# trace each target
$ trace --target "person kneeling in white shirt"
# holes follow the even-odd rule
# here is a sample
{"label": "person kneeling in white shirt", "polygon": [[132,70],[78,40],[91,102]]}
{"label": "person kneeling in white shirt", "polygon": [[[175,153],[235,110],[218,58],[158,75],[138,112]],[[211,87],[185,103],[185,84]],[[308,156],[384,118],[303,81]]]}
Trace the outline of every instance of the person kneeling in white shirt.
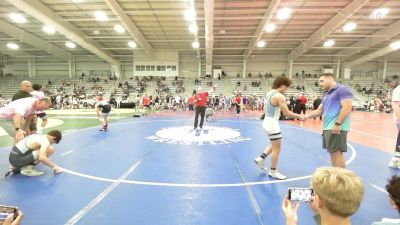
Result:
{"label": "person kneeling in white shirt", "polygon": [[5,175],[7,176],[11,173],[20,171],[22,175],[31,176],[39,176],[45,173],[35,169],[35,166],[41,162],[53,169],[54,173],[58,174],[63,172],[62,168],[57,165],[51,161],[48,157],[54,153],[55,149],[51,145],[55,143],[57,144],[61,141],[62,135],[60,131],[56,130],[52,130],[46,134],[35,134],[28,136],[24,138],[15,145],[10,153],[9,158],[10,165],[8,174]]}

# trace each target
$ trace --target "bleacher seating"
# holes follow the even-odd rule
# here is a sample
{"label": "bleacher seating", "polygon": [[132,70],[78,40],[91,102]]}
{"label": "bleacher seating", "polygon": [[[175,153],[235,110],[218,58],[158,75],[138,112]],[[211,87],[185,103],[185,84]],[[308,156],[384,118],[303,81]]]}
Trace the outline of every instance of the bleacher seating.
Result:
{"label": "bleacher seating", "polygon": [[[99,91],[97,87],[102,87],[101,91],[106,98],[110,97],[113,93],[114,97],[121,96],[126,96],[122,88],[118,88],[118,84],[127,81],[133,88],[128,90],[129,96],[134,97],[146,93],[150,96],[154,96],[158,95],[157,88],[157,80],[147,81],[143,92],[140,91],[139,83],[140,79],[132,78],[122,78],[117,81],[108,79],[108,77],[100,77],[98,82],[93,82],[93,77],[85,77],[84,79],[63,77],[47,76],[41,76],[33,78],[10,76],[0,77],[0,93],[5,98],[11,98],[13,94],[19,90],[21,81],[25,79],[29,80],[33,83],[39,83],[51,91],[56,89],[62,87],[64,94],[69,95],[73,93],[74,88],[78,89],[84,87],[87,96],[94,96],[98,95]],[[169,94],[173,95],[187,96],[191,95],[194,90],[201,86],[203,90],[209,90],[216,86],[214,94],[218,96],[221,95],[233,95],[240,92],[243,96],[255,95],[261,97],[265,95],[271,88],[273,78],[269,79],[251,78],[228,78],[224,79],[210,78],[187,78],[179,77],[178,80],[183,82],[184,92],[176,93],[177,85],[173,85],[176,77],[167,77],[161,82],[169,88]],[[298,95],[301,91],[296,86],[305,87],[304,93],[309,100],[323,95],[323,90],[314,84],[319,80],[316,78],[294,78],[292,87],[287,91],[286,96]],[[386,86],[381,81],[373,80],[345,80],[340,82],[349,86],[355,93],[355,99],[359,101],[367,101],[370,97],[363,98],[360,92],[357,92],[357,87],[365,87],[368,89],[372,88],[371,96],[375,96],[381,90],[386,90]],[[258,87],[251,84],[255,82],[261,82]],[[200,84],[195,84],[195,79],[199,80]],[[47,83],[51,80],[51,84]],[[211,86],[208,82],[212,82]],[[240,86],[237,85],[240,81]]]}

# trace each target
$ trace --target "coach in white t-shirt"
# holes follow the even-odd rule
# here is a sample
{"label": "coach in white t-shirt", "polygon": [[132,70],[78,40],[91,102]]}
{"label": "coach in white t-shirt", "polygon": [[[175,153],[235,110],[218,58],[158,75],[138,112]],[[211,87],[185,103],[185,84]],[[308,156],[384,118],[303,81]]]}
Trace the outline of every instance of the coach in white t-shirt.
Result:
{"label": "coach in white t-shirt", "polygon": [[388,86],[393,89],[392,96],[392,106],[394,118],[398,131],[397,141],[396,143],[395,152],[389,164],[389,167],[400,169],[400,83],[399,76],[395,75],[390,78],[392,79],[386,80]]}
{"label": "coach in white t-shirt", "polygon": [[51,105],[51,100],[47,98],[39,99],[33,97],[29,97],[16,100],[10,103],[6,106],[0,109],[0,127],[4,129],[9,136],[14,137],[14,144],[20,140],[24,139],[25,134],[29,133],[29,125],[34,115],[44,110],[48,109]]}

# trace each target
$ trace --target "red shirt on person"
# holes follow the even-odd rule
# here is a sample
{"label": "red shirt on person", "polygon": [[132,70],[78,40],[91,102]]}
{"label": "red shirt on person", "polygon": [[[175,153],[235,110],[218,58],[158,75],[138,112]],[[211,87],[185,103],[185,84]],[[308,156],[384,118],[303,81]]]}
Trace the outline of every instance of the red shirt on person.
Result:
{"label": "red shirt on person", "polygon": [[145,106],[149,106],[150,102],[150,98],[148,96],[144,96],[146,97],[143,97],[143,105]]}
{"label": "red shirt on person", "polygon": [[308,101],[305,95],[303,95],[299,98],[300,100],[300,104],[305,105],[307,102]]}
{"label": "red shirt on person", "polygon": [[209,92],[202,92],[198,94],[194,97],[195,99],[196,101],[197,99],[197,104],[195,105],[200,106],[206,106],[207,99],[208,93]]}
{"label": "red shirt on person", "polygon": [[237,104],[240,104],[241,103],[241,99],[240,96],[237,96],[235,100]]}
{"label": "red shirt on person", "polygon": [[188,98],[188,103],[189,105],[193,105],[194,103],[195,97],[191,96]]}

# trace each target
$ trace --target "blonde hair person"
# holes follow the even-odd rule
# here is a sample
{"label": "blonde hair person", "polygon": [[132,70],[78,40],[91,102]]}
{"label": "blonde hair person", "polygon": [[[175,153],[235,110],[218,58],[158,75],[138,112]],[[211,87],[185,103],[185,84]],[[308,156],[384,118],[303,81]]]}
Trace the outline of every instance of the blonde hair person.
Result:
{"label": "blonde hair person", "polygon": [[[314,211],[316,215],[315,217],[317,224],[330,225],[351,225],[350,216],[354,214],[359,208],[364,195],[364,186],[360,178],[353,172],[346,169],[335,167],[324,167],[316,170],[312,178],[311,182],[314,192],[313,202],[309,205]],[[282,207],[286,220],[286,225],[297,225],[297,211],[300,203],[293,204],[286,196],[283,202]]]}

